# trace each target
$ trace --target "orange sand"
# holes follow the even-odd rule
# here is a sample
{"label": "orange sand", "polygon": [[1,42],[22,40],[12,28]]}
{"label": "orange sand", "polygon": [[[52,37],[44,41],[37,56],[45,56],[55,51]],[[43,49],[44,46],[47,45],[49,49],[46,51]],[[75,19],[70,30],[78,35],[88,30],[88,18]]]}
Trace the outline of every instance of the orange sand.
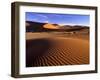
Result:
{"label": "orange sand", "polygon": [[[26,59],[27,59],[26,61],[27,67],[42,66],[50,66],[67,65],[76,65],[85,64],[89,64],[89,37],[88,39],[84,39],[85,37],[82,38],[78,37],[76,36],[78,35],[74,35],[74,38],[73,36],[69,37],[61,36],[56,36],[51,34],[43,33],[43,34],[41,33],[35,34],[36,36],[35,35],[34,37],[34,33],[29,33],[31,34],[26,34],[27,41],[26,44],[26,48],[27,46],[26,51],[27,52],[26,55],[27,55]],[[87,38],[87,35],[86,37]]]}

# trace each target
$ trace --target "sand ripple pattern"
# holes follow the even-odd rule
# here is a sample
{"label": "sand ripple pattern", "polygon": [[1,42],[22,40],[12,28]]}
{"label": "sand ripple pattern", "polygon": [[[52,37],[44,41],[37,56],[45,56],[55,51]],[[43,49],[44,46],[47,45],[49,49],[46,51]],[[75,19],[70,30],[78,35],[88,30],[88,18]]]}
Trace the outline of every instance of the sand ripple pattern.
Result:
{"label": "sand ripple pattern", "polygon": [[[28,46],[27,44],[26,46],[27,48],[26,55],[27,55],[26,60],[27,67],[46,66],[54,66],[69,65],[76,65],[85,64],[89,64],[89,42],[90,41],[81,39],[67,38],[60,37],[58,38],[44,38],[39,40],[35,40],[35,42],[33,39],[33,43],[30,43],[30,41],[27,41]],[[41,43],[43,44],[39,44],[39,42]],[[49,42],[49,46],[48,44]]]}

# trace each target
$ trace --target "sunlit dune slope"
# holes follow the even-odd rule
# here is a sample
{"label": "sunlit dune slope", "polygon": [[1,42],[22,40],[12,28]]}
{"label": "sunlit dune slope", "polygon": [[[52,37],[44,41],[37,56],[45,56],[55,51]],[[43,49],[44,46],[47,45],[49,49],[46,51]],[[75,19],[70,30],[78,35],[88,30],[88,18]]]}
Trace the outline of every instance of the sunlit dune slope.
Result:
{"label": "sunlit dune slope", "polygon": [[70,38],[58,37],[60,38],[54,37],[56,38],[52,37],[54,38],[44,38],[31,40],[27,40],[27,46],[26,44],[27,49],[26,53],[27,57],[26,60],[27,58],[27,65],[26,65],[27,67],[42,66],[53,66],[68,65],[72,65],[85,64],[89,64],[89,41],[87,40],[78,39]]}
{"label": "sunlit dune slope", "polygon": [[47,24],[43,25],[43,28],[50,29],[59,29],[59,26],[57,25],[50,24]]}

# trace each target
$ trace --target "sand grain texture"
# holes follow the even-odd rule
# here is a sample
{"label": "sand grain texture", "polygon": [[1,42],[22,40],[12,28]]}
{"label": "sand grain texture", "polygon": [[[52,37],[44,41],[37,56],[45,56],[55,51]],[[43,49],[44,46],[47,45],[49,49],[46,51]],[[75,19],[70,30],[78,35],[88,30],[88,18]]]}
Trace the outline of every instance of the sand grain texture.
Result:
{"label": "sand grain texture", "polygon": [[27,67],[46,66],[54,66],[69,65],[76,65],[85,64],[89,64],[89,40],[79,38],[61,37],[42,37],[40,38],[33,39],[31,38],[32,39],[27,39],[26,46],[27,50],[26,48],[26,63],[27,65],[26,64]]}

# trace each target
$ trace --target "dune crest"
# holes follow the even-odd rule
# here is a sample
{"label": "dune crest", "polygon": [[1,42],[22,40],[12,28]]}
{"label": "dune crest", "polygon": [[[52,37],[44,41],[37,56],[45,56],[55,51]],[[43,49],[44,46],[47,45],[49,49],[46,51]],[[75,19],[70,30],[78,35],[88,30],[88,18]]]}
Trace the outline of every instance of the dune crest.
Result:
{"label": "dune crest", "polygon": [[43,25],[43,28],[52,29],[59,29],[59,26],[57,25],[50,24],[47,24]]}

